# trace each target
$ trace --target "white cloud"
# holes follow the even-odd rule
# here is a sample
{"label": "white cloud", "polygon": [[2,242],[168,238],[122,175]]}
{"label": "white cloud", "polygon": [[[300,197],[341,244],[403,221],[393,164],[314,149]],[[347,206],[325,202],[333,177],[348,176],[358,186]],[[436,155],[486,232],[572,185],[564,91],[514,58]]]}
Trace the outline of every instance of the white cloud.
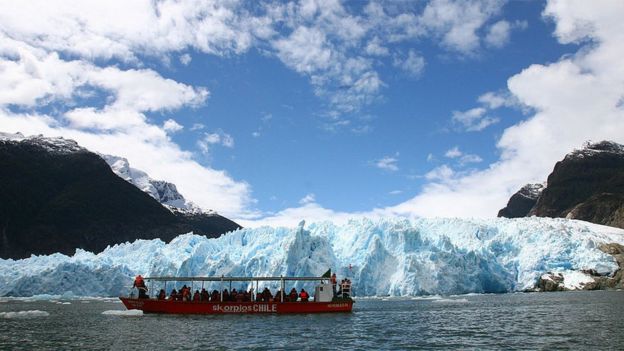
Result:
{"label": "white cloud", "polygon": [[510,100],[510,97],[505,96],[501,94],[493,92],[488,92],[483,94],[478,98],[478,102],[490,109],[496,109],[503,106],[513,106],[513,104]]}
{"label": "white cloud", "polygon": [[311,203],[313,203],[316,201],[315,196],[315,194],[311,193],[308,194],[303,197],[303,198],[299,200],[299,204],[304,205]]}
{"label": "white cloud", "polygon": [[503,4],[502,2],[486,0],[482,1],[459,1],[441,0],[428,3],[420,19],[420,23],[429,31],[442,38],[442,44],[448,48],[466,54],[470,54],[479,48],[479,37],[477,32],[486,22],[491,17],[498,14]]}
{"label": "white cloud", "polygon": [[399,159],[395,156],[386,156],[374,162],[374,165],[378,168],[387,171],[391,172],[395,172],[399,170],[399,168],[397,164]]}
{"label": "white cloud", "polygon": [[201,123],[194,123],[190,129],[191,131],[195,131],[204,129],[205,127],[205,125]]}
{"label": "white cloud", "polygon": [[165,121],[163,125],[163,128],[166,132],[175,133],[182,130],[184,127],[172,119],[169,119]]}
{"label": "white cloud", "polygon": [[484,39],[485,43],[488,45],[498,48],[505,46],[509,41],[511,27],[510,22],[503,20],[497,22],[490,27],[486,36]]}
{"label": "white cloud", "polygon": [[126,1],[116,0],[94,3],[66,0],[41,1],[6,3],[0,4],[0,23],[3,23],[3,31],[15,39],[48,50],[66,52],[83,57],[108,59],[114,57],[129,61],[137,61],[137,53],[154,54],[180,50],[186,47],[192,47],[207,53],[219,54],[245,52],[253,43],[253,35],[266,30],[266,21],[246,15],[242,17],[237,2],[223,2],[203,1],[198,3],[189,1],[170,1],[154,2],[147,0]]}
{"label": "white cloud", "polygon": [[457,146],[454,147],[450,149],[445,153],[445,157],[450,158],[456,158],[462,156],[463,153],[461,152]]}
{"label": "white cloud", "polygon": [[483,159],[479,156],[475,154],[464,154],[460,159],[460,165],[464,165],[472,163],[479,163],[483,161]]}
{"label": "white cloud", "polygon": [[446,181],[444,182],[451,180],[455,173],[448,165],[443,165],[438,167],[437,167],[432,170],[426,174],[425,175],[425,179],[429,180],[430,181]]}
{"label": "white cloud", "polygon": [[512,29],[525,30],[528,26],[527,21],[515,21],[513,24],[505,20],[500,20],[489,27],[487,34],[484,39],[486,45],[497,48],[500,48],[504,46],[509,42]]}
{"label": "white cloud", "polygon": [[[389,46],[401,41],[421,40],[430,35],[436,42],[440,37],[443,48],[462,53],[473,52],[478,49],[478,33],[488,20],[499,12],[501,2],[474,0],[466,2],[438,1],[429,3],[420,14],[421,7],[388,5],[394,15],[388,15],[381,4],[369,3],[362,14],[337,0],[305,1],[298,3],[267,3],[257,6],[238,1],[159,1],[139,0],[128,3],[118,0],[89,4],[77,0],[0,3],[0,53],[15,47],[13,41],[52,53],[100,64],[109,64],[111,59],[120,59],[126,64],[144,67],[141,58],[150,55],[168,63],[174,54],[184,66],[193,60],[187,50],[224,56],[243,53],[255,46],[279,59],[288,67],[308,77],[315,93],[326,102],[327,116],[354,114],[380,98],[385,83],[375,65],[383,64],[376,59],[392,59]],[[150,85],[124,90],[116,102],[123,104],[137,99],[145,105],[142,110],[153,110],[153,104],[165,104],[171,109],[180,108],[168,95],[153,95],[158,89],[148,90],[146,95],[136,94]],[[121,77],[115,77],[117,70],[111,66],[112,71],[95,75],[108,77],[89,77],[90,81],[106,89],[117,89],[114,85],[121,79],[132,79],[131,69]],[[44,90],[59,95],[64,92],[62,85],[40,86],[44,81],[32,81],[20,85],[9,93],[31,95],[30,90]],[[400,66],[413,76],[421,74],[425,59],[411,50]],[[59,69],[59,76],[70,82],[83,79],[82,75],[65,74]],[[204,102],[208,93],[200,87],[190,94],[199,95],[197,103]],[[175,85],[177,82],[157,80],[159,84]],[[122,85],[130,87],[132,81],[123,81]],[[136,75],[150,74],[137,70]],[[7,77],[20,80],[19,76]]]}
{"label": "white cloud", "polygon": [[418,54],[413,50],[409,50],[407,57],[403,59],[395,58],[394,63],[396,67],[400,68],[411,76],[416,77],[420,76],[425,66],[425,61],[423,57]]}
{"label": "white cloud", "polygon": [[483,161],[481,157],[475,154],[466,154],[459,149],[460,148],[456,146],[446,151],[445,157],[458,160],[458,164],[461,166],[472,163],[479,163]]}
{"label": "white cloud", "polygon": [[369,55],[374,56],[386,56],[390,53],[388,48],[382,45],[382,41],[379,37],[375,36],[368,43],[365,48],[365,52]]}
{"label": "white cloud", "polygon": [[210,145],[221,145],[225,147],[232,148],[234,147],[234,139],[228,134],[220,130],[212,133],[204,133],[202,138],[197,141],[197,145],[202,153],[207,154],[210,152]]}
{"label": "white cloud", "polygon": [[182,55],[179,58],[180,63],[181,63],[186,66],[189,65],[192,60],[192,58],[190,54],[186,53]]}
{"label": "white cloud", "polygon": [[463,111],[452,111],[452,121],[456,124],[462,127],[463,130],[468,131],[480,131],[486,128],[491,125],[499,122],[499,119],[495,117],[491,117],[486,115],[487,109],[480,107],[461,112]]}

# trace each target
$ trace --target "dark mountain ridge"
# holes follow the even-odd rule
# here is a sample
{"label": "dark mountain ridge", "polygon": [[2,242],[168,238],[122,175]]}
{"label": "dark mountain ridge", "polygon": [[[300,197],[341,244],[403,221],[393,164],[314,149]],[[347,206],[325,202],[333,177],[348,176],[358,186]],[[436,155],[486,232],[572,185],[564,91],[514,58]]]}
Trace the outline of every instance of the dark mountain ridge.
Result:
{"label": "dark mountain ridge", "polygon": [[58,138],[33,137],[20,140],[0,139],[0,258],[23,258],[35,254],[49,254],[57,252],[72,255],[77,247],[93,252],[100,252],[109,245],[140,239],[150,239],[159,238],[167,242],[182,233],[193,232],[211,237],[217,237],[226,232],[241,228],[238,224],[224,217],[214,214],[189,214],[179,211],[172,212],[150,196],[116,175],[101,157],[79,146],[74,141]]}

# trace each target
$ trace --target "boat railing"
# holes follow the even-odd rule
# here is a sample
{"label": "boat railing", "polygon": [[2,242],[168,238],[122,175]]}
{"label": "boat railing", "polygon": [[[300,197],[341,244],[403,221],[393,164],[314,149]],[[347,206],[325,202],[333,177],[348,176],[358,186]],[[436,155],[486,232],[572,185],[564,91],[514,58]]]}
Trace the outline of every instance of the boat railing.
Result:
{"label": "boat railing", "polygon": [[159,276],[145,277],[144,279],[152,284],[153,289],[153,282],[164,282],[166,292],[166,286],[167,282],[191,282],[191,292],[194,288],[192,283],[196,282],[200,282],[202,283],[201,287],[204,288],[204,282],[220,282],[220,299],[223,303],[223,287],[224,283],[229,283],[229,290],[232,291],[232,282],[256,282],[255,294],[258,295],[259,282],[274,281],[280,281],[280,301],[284,301],[285,282],[290,281],[318,281],[322,284],[329,281],[331,277],[289,277],[285,276],[249,277],[227,277],[222,275],[222,276],[211,277],[191,276],[186,277],[172,276]]}

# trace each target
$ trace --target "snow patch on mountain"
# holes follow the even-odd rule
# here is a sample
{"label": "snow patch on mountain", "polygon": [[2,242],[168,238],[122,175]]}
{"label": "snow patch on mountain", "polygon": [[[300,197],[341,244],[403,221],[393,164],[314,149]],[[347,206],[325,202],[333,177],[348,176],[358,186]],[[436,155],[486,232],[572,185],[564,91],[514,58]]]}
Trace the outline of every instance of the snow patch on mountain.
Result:
{"label": "snow patch on mountain", "polygon": [[624,145],[612,141],[608,141],[603,141],[597,142],[595,143],[587,142],[582,148],[576,149],[566,155],[565,158],[582,158],[589,157],[597,155],[595,154],[607,153],[618,155],[624,155]]}
{"label": "snow patch on mountain", "polygon": [[[109,165],[115,174],[134,185],[151,196],[162,204],[173,210],[189,213],[203,213],[202,209],[193,203],[187,200],[179,193],[175,184],[160,180],[151,179],[148,174],[140,170],[131,167],[127,159],[121,157],[103,154],[99,154]],[[209,214],[214,212],[210,210]]]}
{"label": "snow patch on mountain", "polygon": [[590,224],[582,221],[534,217],[513,219],[420,219],[411,221],[406,219],[352,220],[341,226],[328,222],[312,224],[304,228],[303,222],[298,228],[277,228],[265,227],[239,230],[214,239],[191,234],[180,235],[168,244],[158,240],[143,240],[112,246],[98,255],[78,249],[73,257],[63,255],[37,256],[21,260],[0,260],[0,296],[28,296],[37,294],[111,296],[128,293],[134,276],[140,274],[147,276],[320,276],[330,267],[341,277],[350,277],[354,284],[354,293],[359,296],[441,295],[521,291],[535,287],[540,276],[546,272],[559,271],[571,272],[592,269],[601,274],[612,274],[618,267],[613,257],[598,250],[601,243],[624,243],[624,230]]}
{"label": "snow patch on mountain", "polygon": [[8,142],[27,144],[38,146],[51,153],[58,153],[65,154],[79,152],[88,152],[88,150],[78,145],[78,143],[70,139],[65,139],[62,137],[45,137],[41,135],[27,137],[20,133],[14,133],[16,134],[0,132],[0,140]]}

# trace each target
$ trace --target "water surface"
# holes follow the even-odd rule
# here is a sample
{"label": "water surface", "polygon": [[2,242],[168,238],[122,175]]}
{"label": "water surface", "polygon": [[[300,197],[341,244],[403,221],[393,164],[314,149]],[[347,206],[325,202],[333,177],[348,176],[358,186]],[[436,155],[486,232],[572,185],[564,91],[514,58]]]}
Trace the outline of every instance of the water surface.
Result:
{"label": "water surface", "polygon": [[[4,300],[0,304],[0,349],[145,349],[185,350],[196,349],[337,349],[449,349],[458,348],[483,349],[621,349],[624,342],[624,292],[620,291],[581,292],[458,296],[443,298],[359,299],[352,314],[177,316],[159,315],[127,316],[103,314],[104,311],[123,310],[124,306],[114,300],[48,300],[44,301]],[[20,318],[5,312],[37,310],[46,312]]]}

